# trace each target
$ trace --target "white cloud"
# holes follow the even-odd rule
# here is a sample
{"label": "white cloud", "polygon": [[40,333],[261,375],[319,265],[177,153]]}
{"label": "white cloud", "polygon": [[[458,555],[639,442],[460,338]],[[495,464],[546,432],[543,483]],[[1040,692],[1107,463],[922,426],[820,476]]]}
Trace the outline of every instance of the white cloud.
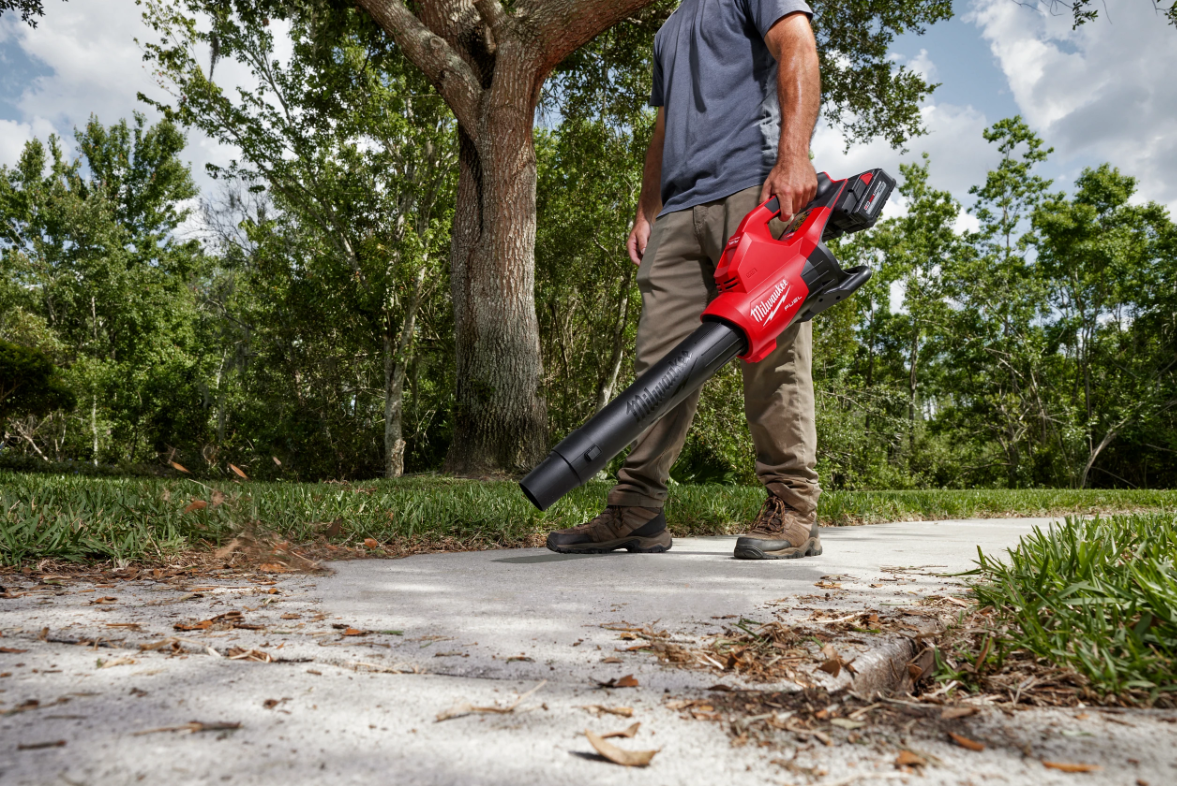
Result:
{"label": "white cloud", "polygon": [[[70,2],[49,7],[35,30],[12,22],[6,17],[0,25],[0,46],[17,47],[52,71],[31,81],[16,100],[20,121],[0,121],[0,163],[13,164],[25,142],[33,135],[43,138],[56,132],[72,150],[74,128],[84,126],[93,113],[106,126],[142,111],[151,123],[159,119],[159,113],[136,99],[139,92],[160,100],[170,100],[166,90],[154,79],[137,38],[144,44],[158,37],[141,19],[142,7],[130,2]],[[188,129],[188,146],[180,156],[192,165],[193,174],[202,192],[214,187],[205,174],[205,163],[227,164],[235,153],[234,148],[219,144],[195,129]],[[248,68],[222,59],[215,68],[216,81],[228,89],[254,84]],[[275,58],[286,63],[292,51],[287,24],[274,23]]]}
{"label": "white cloud", "polygon": [[[998,162],[998,156],[982,136],[982,132],[989,122],[984,115],[972,107],[928,102],[920,109],[924,127],[928,133],[910,141],[906,152],[897,151],[881,138],[855,147],[843,154],[844,137],[838,130],[821,121],[813,140],[814,164],[820,170],[828,170],[832,177],[846,177],[874,167],[882,167],[895,177],[899,178],[899,163],[921,162],[921,154],[927,152],[930,157],[931,184],[936,188],[949,191],[966,205],[971,201],[967,193],[969,186],[983,182],[987,171]],[[902,216],[906,210],[902,198],[897,194],[889,200],[883,216]],[[929,61],[928,68],[935,68]]]}
{"label": "white cloud", "polygon": [[978,0],[966,18],[978,26],[1006,76],[1023,117],[1055,148],[1064,165],[1108,161],[1139,180],[1142,197],[1165,203],[1177,211],[1177,78],[1177,32],[1147,3],[1120,3],[1101,10],[1100,18],[1072,31],[1070,14],[1056,16],[1004,0]]}

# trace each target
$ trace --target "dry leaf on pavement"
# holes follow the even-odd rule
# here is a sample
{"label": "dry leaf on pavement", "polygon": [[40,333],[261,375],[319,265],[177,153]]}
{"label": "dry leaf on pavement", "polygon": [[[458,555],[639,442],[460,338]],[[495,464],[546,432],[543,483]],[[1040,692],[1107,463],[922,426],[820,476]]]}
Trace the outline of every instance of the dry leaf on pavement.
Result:
{"label": "dry leaf on pavement", "polygon": [[67,744],[65,740],[55,740],[57,741],[52,741],[24,744],[18,744],[17,749],[20,750],[36,750],[57,747],[62,747]]}
{"label": "dry leaf on pavement", "polygon": [[1043,765],[1048,768],[1070,773],[1079,773],[1099,771],[1101,767],[1097,765],[1085,764],[1078,764],[1061,762],[1043,761]]}
{"label": "dry leaf on pavement", "polygon": [[505,714],[513,713],[522,702],[541,688],[548,682],[546,680],[541,682],[533,688],[520,696],[511,704],[505,707],[489,706],[476,706],[469,704],[463,704],[438,714],[435,722],[441,722],[474,713],[482,713]]}
{"label": "dry leaf on pavement", "polygon": [[148,729],[134,732],[132,736],[139,736],[153,733],[186,731],[192,733],[211,731],[222,731],[235,730],[241,727],[241,722],[213,722],[209,723],[193,721],[186,724]]}
{"label": "dry leaf on pavement", "polygon": [[897,768],[910,767],[921,767],[926,766],[927,762],[924,758],[908,750],[904,749],[900,752],[894,763]]}
{"label": "dry leaf on pavement", "polygon": [[625,729],[620,731],[610,732],[600,735],[601,739],[625,737],[626,738],[633,738],[636,734],[641,726],[641,722],[635,722]]}
{"label": "dry leaf on pavement", "polygon": [[127,657],[121,657],[106,661],[98,661],[98,668],[103,669],[109,668],[122,665],[131,665],[137,663],[134,659]]}
{"label": "dry leaf on pavement", "polygon": [[595,750],[604,758],[614,763],[625,766],[645,767],[649,765],[659,750],[626,750],[618,747],[606,741],[603,737],[585,729],[585,735]]}
{"label": "dry leaf on pavement", "polygon": [[949,732],[948,735],[954,743],[961,747],[965,748],[972,751],[979,752],[984,751],[986,746],[982,743],[970,739],[955,733]]}
{"label": "dry leaf on pavement", "polygon": [[978,708],[974,707],[946,707],[942,710],[941,719],[950,720],[971,716],[978,712]]}
{"label": "dry leaf on pavement", "polygon": [[618,706],[620,707],[609,707],[598,704],[592,705],[584,705],[580,707],[596,714],[606,713],[623,717],[632,717],[634,711],[632,707]]}

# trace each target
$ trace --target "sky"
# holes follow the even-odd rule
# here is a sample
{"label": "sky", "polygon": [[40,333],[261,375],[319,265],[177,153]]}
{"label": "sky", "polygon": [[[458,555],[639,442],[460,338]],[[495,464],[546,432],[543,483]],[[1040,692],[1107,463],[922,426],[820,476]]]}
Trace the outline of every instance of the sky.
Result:
{"label": "sky", "polygon": [[[898,164],[930,154],[932,183],[969,205],[968,187],[981,182],[997,156],[982,136],[983,129],[997,120],[1019,114],[1056,151],[1040,172],[1066,190],[1084,168],[1108,161],[1139,180],[1139,199],[1159,201],[1177,215],[1177,78],[1177,30],[1167,25],[1148,0],[1108,2],[1099,19],[1072,32],[1070,14],[1051,15],[1043,2],[1036,9],[1030,0],[968,0],[955,3],[956,17],[930,27],[924,36],[903,35],[893,43],[892,58],[942,84],[920,107],[928,135],[912,140],[902,152],[880,141],[857,145],[845,154],[839,132],[821,123],[813,142],[816,167],[840,178],[879,165],[898,175]],[[165,98],[142,59],[141,42],[153,36],[140,19],[141,7],[131,0],[50,0],[36,30],[29,29],[10,13],[0,19],[0,164],[13,165],[27,140],[55,133],[72,143],[73,128],[83,126],[92,113],[107,125],[141,110],[153,121],[158,114],[137,100],[137,92]],[[205,163],[227,163],[233,152],[192,131],[185,153],[203,190],[215,187],[203,173]],[[223,60],[218,66],[218,81],[246,79]],[[895,215],[904,208],[899,200],[887,211]],[[971,226],[972,217],[965,215],[960,227]]]}

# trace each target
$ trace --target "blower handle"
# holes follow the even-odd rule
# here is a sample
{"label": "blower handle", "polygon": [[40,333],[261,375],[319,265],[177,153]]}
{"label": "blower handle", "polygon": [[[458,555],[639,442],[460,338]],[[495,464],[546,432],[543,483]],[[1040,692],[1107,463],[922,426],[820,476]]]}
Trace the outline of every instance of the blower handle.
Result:
{"label": "blower handle", "polygon": [[[813,201],[817,201],[826,197],[833,184],[833,182],[825,172],[818,172],[816,176],[817,178],[817,190]],[[781,211],[779,199],[774,195],[764,206],[774,215],[779,215]]]}

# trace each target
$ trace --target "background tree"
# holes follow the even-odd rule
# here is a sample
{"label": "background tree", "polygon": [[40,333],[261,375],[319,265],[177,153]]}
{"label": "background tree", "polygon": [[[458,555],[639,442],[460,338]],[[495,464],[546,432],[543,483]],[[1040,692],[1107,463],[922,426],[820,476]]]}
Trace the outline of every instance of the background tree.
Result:
{"label": "background tree", "polygon": [[[171,116],[239,149],[241,158],[226,168],[210,168],[215,176],[240,181],[255,189],[270,189],[277,214],[252,222],[251,240],[276,252],[264,254],[268,276],[289,282],[288,305],[298,298],[297,325],[332,332],[328,354],[376,339],[382,375],[384,475],[398,477],[404,470],[404,385],[415,347],[419,310],[424,299],[437,293],[443,205],[450,191],[454,156],[450,113],[417,72],[366,17],[346,10],[297,15],[289,33],[294,51],[286,64],[277,60],[270,23],[254,9],[194,0],[182,8],[170,3],[149,3],[146,18],[165,39],[147,47],[178,101],[176,107],[153,102]],[[232,59],[248,67],[257,84],[227,92],[212,79],[217,59]],[[333,387],[341,401],[352,396],[367,397],[364,376]],[[200,61],[205,44],[213,52],[207,74]],[[211,20],[211,29],[200,31],[196,16]],[[302,389],[300,397],[318,394]],[[305,389],[310,379],[294,385]]]}
{"label": "background tree", "polygon": [[[42,417],[56,410],[70,410],[76,405],[76,399],[50,358],[42,351],[0,339],[0,433],[6,433],[5,425],[14,416]],[[33,449],[39,449],[33,441]]]}
{"label": "background tree", "polygon": [[189,213],[182,205],[196,194],[188,169],[178,158],[185,139],[170,122],[148,127],[140,115],[132,125],[123,120],[106,128],[95,118],[75,134],[81,158],[68,163],[56,138],[28,142],[15,168],[0,167],[0,246],[15,305],[69,349],[72,356],[66,376],[89,417],[84,431],[61,422],[55,449],[77,452],[79,441],[89,447],[87,458],[96,460],[105,447],[121,446],[118,458],[133,461],[170,444],[201,440],[205,426],[200,367],[204,359],[194,333],[196,311],[192,285],[206,261],[198,243],[179,239],[175,232]]}

